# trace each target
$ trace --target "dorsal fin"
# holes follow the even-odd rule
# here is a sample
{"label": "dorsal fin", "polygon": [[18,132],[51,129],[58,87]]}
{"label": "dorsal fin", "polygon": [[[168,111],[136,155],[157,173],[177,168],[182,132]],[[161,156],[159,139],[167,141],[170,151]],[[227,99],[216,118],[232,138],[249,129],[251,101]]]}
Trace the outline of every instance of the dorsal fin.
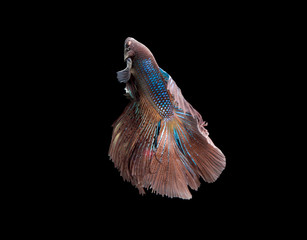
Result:
{"label": "dorsal fin", "polygon": [[208,125],[207,124],[202,118],[201,114],[195,109],[193,107],[183,96],[181,90],[169,74],[160,68],[160,71],[163,76],[164,79],[167,87],[167,89],[172,96],[174,100],[175,107],[179,108],[180,109],[185,113],[189,113],[193,118],[197,120],[198,126],[199,131],[206,137],[208,136],[208,131],[203,127]]}
{"label": "dorsal fin", "polygon": [[166,85],[167,85],[168,81],[170,77],[170,76],[167,72],[160,68],[159,68],[164,80]]}

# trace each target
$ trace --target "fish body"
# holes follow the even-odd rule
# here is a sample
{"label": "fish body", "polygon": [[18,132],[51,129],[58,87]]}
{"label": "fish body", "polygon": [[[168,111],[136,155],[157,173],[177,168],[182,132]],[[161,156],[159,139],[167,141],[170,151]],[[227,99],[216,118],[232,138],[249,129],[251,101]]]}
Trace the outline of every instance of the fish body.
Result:
{"label": "fish body", "polygon": [[199,177],[208,182],[214,182],[226,166],[225,156],[213,143],[209,136],[208,132],[205,128],[206,124],[199,113],[185,99],[171,76],[159,67],[153,55],[147,47],[133,38],[125,39],[124,58],[127,64],[126,69],[118,72],[117,77],[120,82],[126,83],[126,95],[131,101],[126,108],[123,113],[113,125],[113,131],[109,154],[116,167],[120,172],[122,177],[138,188],[141,194],[145,193],[144,188],[151,188],[155,193],[172,197],[177,197],[189,200],[192,196],[188,188],[197,190],[200,185]]}
{"label": "fish body", "polygon": [[171,99],[168,93],[166,84],[162,74],[156,62],[153,58],[149,57],[147,58],[139,58],[135,61],[134,68],[131,73],[135,76],[137,83],[139,87],[140,94],[148,99],[152,105],[156,110],[161,117],[169,117],[173,115],[173,106],[171,102]]}

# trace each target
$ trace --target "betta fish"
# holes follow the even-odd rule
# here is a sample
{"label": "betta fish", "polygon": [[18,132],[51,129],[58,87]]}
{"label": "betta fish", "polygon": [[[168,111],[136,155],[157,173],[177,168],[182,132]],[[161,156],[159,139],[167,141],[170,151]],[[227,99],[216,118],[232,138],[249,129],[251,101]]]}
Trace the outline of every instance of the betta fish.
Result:
{"label": "betta fish", "polygon": [[206,123],[202,117],[183,96],[180,89],[170,75],[159,67],[151,51],[144,45],[133,38],[129,37],[124,42],[124,60],[127,66],[124,70],[117,72],[118,81],[126,84],[126,95],[130,102],[118,119],[114,122],[111,142],[109,150],[109,155],[115,166],[119,171],[124,180],[128,181],[138,189],[140,194],[146,194],[144,189],[151,189],[155,193],[164,196],[186,199],[192,198],[189,188],[196,190],[200,187],[200,178],[209,183],[214,182],[220,175],[226,165],[226,159],[222,152],[217,148],[209,137],[209,132],[205,129]]}

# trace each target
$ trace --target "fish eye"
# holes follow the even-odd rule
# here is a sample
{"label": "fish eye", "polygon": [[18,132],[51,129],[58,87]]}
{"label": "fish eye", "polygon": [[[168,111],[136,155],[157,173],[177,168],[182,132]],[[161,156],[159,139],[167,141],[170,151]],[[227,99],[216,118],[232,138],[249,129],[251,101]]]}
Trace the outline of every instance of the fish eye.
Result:
{"label": "fish eye", "polygon": [[125,44],[125,48],[128,50],[130,50],[131,41],[129,41]]}

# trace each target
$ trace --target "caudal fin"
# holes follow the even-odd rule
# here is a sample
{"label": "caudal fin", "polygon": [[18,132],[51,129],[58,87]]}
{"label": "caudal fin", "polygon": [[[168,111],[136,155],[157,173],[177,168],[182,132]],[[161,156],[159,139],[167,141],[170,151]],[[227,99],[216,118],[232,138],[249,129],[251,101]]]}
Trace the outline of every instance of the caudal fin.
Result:
{"label": "caudal fin", "polygon": [[[207,131],[205,135],[202,130],[200,132],[199,122],[193,117],[189,113],[185,113],[177,108],[176,113],[181,122],[179,125],[180,133],[179,140],[183,142],[182,151],[186,157],[196,165],[198,170],[198,174],[207,182],[213,182],[219,177],[221,173],[224,169],[226,165],[226,160],[224,154],[214,145],[212,141],[209,137]],[[182,123],[183,127],[180,126],[181,125]]]}
{"label": "caudal fin", "polygon": [[177,197],[189,200],[192,196],[189,189],[197,190],[200,185],[199,177],[201,177],[207,182],[214,182],[219,176],[225,167],[225,158],[223,154],[212,142],[208,135],[202,133],[199,129],[199,122],[191,114],[183,112],[180,108],[175,108],[173,117],[161,119],[149,108],[143,108],[149,103],[144,103],[132,102],[125,110],[121,116],[114,124],[113,134],[109,154],[111,158],[125,180],[129,181],[139,189],[140,193],[144,193],[143,188],[152,189],[153,192],[171,197]]}
{"label": "caudal fin", "polygon": [[192,197],[189,191],[188,187],[195,190],[200,186],[199,177],[201,177],[207,182],[214,182],[220,175],[226,164],[224,155],[212,142],[208,136],[204,136],[199,130],[197,121],[189,114],[177,109],[175,116],[171,119],[167,119],[163,120],[158,140],[158,144],[154,159],[152,159],[150,167],[151,173],[148,177],[151,187],[157,193],[171,197],[178,197],[188,199]]}

